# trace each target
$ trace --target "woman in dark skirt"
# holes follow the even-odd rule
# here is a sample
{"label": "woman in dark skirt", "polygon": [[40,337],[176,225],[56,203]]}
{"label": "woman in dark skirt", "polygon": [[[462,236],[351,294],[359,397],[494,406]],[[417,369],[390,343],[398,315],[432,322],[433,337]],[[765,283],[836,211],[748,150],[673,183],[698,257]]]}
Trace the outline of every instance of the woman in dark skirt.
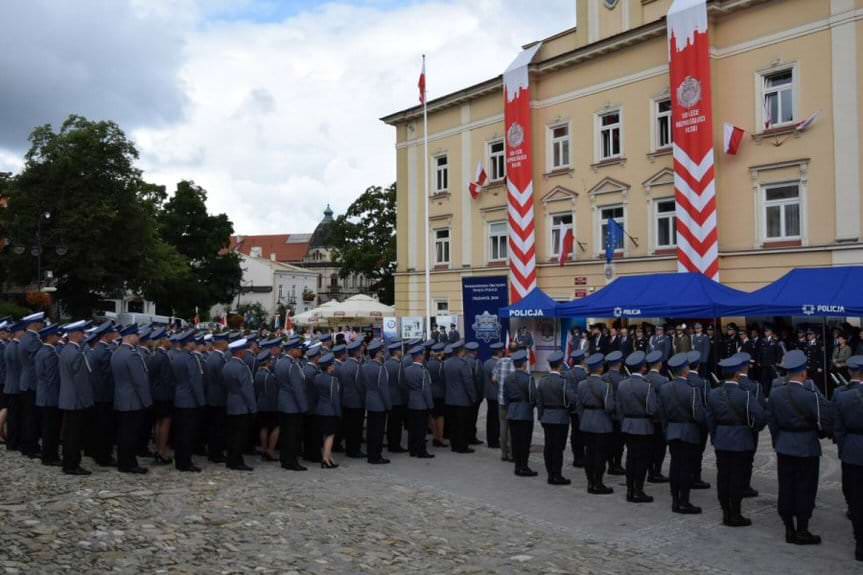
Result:
{"label": "woman in dark skirt", "polygon": [[326,469],[332,469],[339,466],[333,460],[332,453],[335,434],[338,428],[341,415],[341,396],[339,383],[335,376],[334,355],[329,352],[318,362],[322,372],[315,377],[315,386],[317,398],[317,407],[316,411],[322,438],[322,457],[321,468]]}
{"label": "woman in dark skirt", "polygon": [[269,461],[278,461],[276,450],[279,437],[278,398],[278,383],[275,376],[272,372],[272,359],[270,350],[266,349],[259,354],[257,359],[259,367],[255,375],[255,391],[258,411],[257,416],[257,425],[259,436],[260,451],[264,460]]}

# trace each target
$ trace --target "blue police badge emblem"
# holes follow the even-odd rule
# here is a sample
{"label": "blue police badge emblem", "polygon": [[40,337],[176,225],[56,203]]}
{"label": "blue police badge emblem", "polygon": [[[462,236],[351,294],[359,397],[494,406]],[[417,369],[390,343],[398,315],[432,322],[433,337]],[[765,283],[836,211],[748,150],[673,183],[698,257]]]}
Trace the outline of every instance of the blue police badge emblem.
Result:
{"label": "blue police badge emblem", "polygon": [[489,313],[487,310],[482,313],[475,316],[472,326],[476,339],[487,344],[493,342],[500,341],[501,324],[498,317]]}

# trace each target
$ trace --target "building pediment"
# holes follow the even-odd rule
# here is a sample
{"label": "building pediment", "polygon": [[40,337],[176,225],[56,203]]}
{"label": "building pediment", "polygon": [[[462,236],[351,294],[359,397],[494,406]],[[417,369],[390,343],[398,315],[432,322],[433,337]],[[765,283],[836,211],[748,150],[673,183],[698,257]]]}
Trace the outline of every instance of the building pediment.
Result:
{"label": "building pediment", "polygon": [[642,185],[647,193],[649,194],[654,187],[666,186],[674,184],[674,173],[672,169],[665,167],[658,172],[643,182]]}
{"label": "building pediment", "polygon": [[596,184],[588,193],[592,202],[596,202],[599,197],[611,194],[621,193],[625,200],[628,196],[630,185],[610,177],[606,177]]}
{"label": "building pediment", "polygon": [[546,205],[550,203],[568,201],[574,205],[578,196],[576,192],[562,186],[555,186],[554,188],[544,195],[541,199],[542,203]]}

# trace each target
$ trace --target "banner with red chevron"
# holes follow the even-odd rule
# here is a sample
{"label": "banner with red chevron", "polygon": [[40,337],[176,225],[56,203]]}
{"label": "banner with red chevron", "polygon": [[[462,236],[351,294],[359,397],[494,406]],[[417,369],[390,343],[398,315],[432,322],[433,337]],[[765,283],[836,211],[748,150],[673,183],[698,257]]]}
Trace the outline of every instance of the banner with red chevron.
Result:
{"label": "banner with red chevron", "polygon": [[507,186],[509,233],[510,305],[517,303],[536,286],[535,231],[531,147],[531,114],[528,66],[542,44],[538,43],[521,52],[503,74],[505,109]]}
{"label": "banner with red chevron", "polygon": [[678,264],[678,271],[700,272],[715,280],[719,280],[718,237],[715,186],[711,77],[706,0],[674,0],[667,16],[667,25],[670,60],[670,85],[672,102],[674,182],[676,201]]}

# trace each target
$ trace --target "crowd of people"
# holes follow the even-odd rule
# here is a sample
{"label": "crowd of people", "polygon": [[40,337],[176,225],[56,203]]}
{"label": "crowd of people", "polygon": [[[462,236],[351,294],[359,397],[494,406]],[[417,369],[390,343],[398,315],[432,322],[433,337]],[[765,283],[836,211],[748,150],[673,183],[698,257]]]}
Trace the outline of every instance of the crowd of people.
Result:
{"label": "crowd of people", "polygon": [[[778,458],[779,510],[789,544],[810,545],[821,541],[808,529],[817,491],[821,440],[832,437],[839,445],[845,496],[857,543],[856,558],[863,561],[863,356],[843,351],[850,337],[837,345],[847,380],[828,401],[809,377],[813,369],[805,344],[794,349],[769,326],[750,337],[731,324],[720,346],[696,323],[692,335],[683,324],[667,335],[663,326],[637,326],[632,336],[625,328],[594,326],[568,349],[550,354],[547,374],[531,375],[531,335],[522,329],[507,350],[502,342],[490,345],[491,358],[479,360],[479,345],[443,331],[430,340],[390,341],[328,333],[306,338],[236,331],[210,332],[82,321],[48,325],[40,312],[18,320],[0,319],[0,437],[9,449],[71,475],[88,475],[81,458],[127,473],[146,474],[139,457],[186,472],[201,472],[193,458],[202,457],[236,471],[252,471],[243,456],[256,453],[290,471],[306,471],[301,461],[319,463],[323,469],[336,469],[335,452],[376,465],[389,463],[383,452],[433,459],[428,443],[463,455],[475,452],[480,404],[487,403],[486,440],[521,478],[538,475],[530,466],[530,445],[536,420],[542,425],[545,437],[543,456],[549,485],[570,485],[562,470],[567,441],[576,467],[584,468],[588,494],[607,495],[614,491],[604,483],[605,474],[626,475],[626,501],[636,504],[653,502],[645,484],[669,483],[674,514],[700,514],[691,491],[711,488],[702,475],[702,457],[709,441],[716,453],[718,496],[725,526],[751,526],[741,507],[745,498],[759,496],[750,483],[759,433],[768,426]],[[670,452],[669,478],[662,472]]]}

